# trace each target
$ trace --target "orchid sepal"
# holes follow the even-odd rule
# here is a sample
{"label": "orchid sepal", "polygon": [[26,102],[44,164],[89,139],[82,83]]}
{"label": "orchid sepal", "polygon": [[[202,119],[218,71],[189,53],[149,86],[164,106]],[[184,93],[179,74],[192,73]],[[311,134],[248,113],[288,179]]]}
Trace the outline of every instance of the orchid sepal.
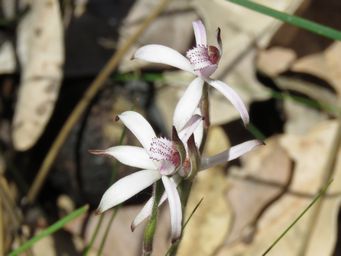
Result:
{"label": "orchid sepal", "polygon": [[174,125],[172,128],[172,140],[175,147],[175,148],[179,154],[180,158],[180,162],[179,166],[178,166],[176,171],[178,171],[181,167],[185,161],[186,157],[186,150],[184,145],[178,134],[177,130],[176,129]]}
{"label": "orchid sepal", "polygon": [[187,143],[188,149],[188,156],[190,164],[189,165],[189,169],[187,172],[187,176],[184,178],[187,179],[192,180],[196,175],[200,167],[200,153],[197,147],[194,139],[194,135],[191,135]]}

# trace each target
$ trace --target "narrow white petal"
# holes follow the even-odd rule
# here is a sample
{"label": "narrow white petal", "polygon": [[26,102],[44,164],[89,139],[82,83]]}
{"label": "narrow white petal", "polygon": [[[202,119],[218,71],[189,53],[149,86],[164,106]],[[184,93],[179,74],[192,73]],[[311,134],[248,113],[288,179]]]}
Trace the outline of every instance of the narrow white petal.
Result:
{"label": "narrow white petal", "polygon": [[[152,212],[153,200],[154,200],[152,196],[145,204],[144,206],[135,218],[133,222],[132,221],[131,229],[133,230],[148,217],[150,216]],[[178,175],[175,175],[170,178],[176,185],[176,186],[180,183],[181,179]],[[168,193],[164,192],[161,197],[158,206],[160,207],[167,199],[167,194]]]}
{"label": "narrow white petal", "polygon": [[[154,200],[154,197],[151,197],[146,203],[144,206],[135,218],[132,223],[131,226],[132,231],[134,231],[135,228],[148,217],[151,215],[152,211],[153,204]],[[158,206],[159,206],[166,201],[167,197],[167,195],[164,191],[163,195],[162,195]]]}
{"label": "narrow white petal", "polygon": [[121,179],[116,182],[110,187],[106,191],[102,197],[97,211],[101,213],[121,203],[130,198],[144,189],[148,187],[160,178],[161,176],[159,172],[155,170],[142,170],[127,176]]}
{"label": "narrow white petal", "polygon": [[152,170],[157,168],[153,161],[150,158],[150,157],[145,149],[140,147],[133,146],[129,146],[123,145],[125,146],[117,146],[113,147],[103,150],[91,150],[90,152],[97,155],[101,155],[110,156],[114,158],[120,162],[126,165],[143,169],[150,169]]}
{"label": "narrow white petal", "polygon": [[216,80],[208,79],[207,81],[211,86],[215,88],[225,96],[232,104],[237,110],[240,114],[245,126],[249,123],[249,115],[246,107],[239,95],[229,86],[223,82],[218,80]]}
{"label": "narrow white petal", "polygon": [[[137,226],[141,223],[148,217],[151,215],[152,211],[153,204],[154,200],[154,197],[151,197],[145,204],[141,210],[137,215],[133,221],[131,225],[131,230],[134,231]],[[162,195],[163,196],[165,193]]]}
{"label": "narrow white petal", "polygon": [[205,158],[203,157],[201,161],[201,163],[200,170],[204,170],[210,168],[219,164],[222,164],[235,159],[254,149],[256,147],[260,145],[263,145],[264,143],[258,140],[250,140],[237,145],[232,147],[229,149],[218,154],[214,156]]}
{"label": "narrow white petal", "polygon": [[189,138],[199,126],[201,122],[202,124],[203,122],[203,117],[197,114],[194,114],[188,121],[185,125],[183,129],[178,133],[179,137],[184,144],[186,145]]}
{"label": "narrow white petal", "polygon": [[[197,148],[198,147],[199,149],[202,142],[204,130],[204,122],[202,122],[204,121],[200,122],[197,128],[196,128],[194,132],[194,137]],[[200,108],[199,107],[195,110],[194,114],[197,115],[203,116],[202,115]]]}
{"label": "narrow white petal", "polygon": [[179,131],[182,130],[188,121],[189,121],[197,107],[201,99],[204,80],[199,77],[196,77],[190,84],[183,95],[180,99],[175,109],[173,119],[173,123],[178,132]]}
{"label": "narrow white petal", "polygon": [[134,55],[134,58],[143,60],[155,63],[165,64],[168,65],[190,72],[194,74],[193,68],[191,64],[188,59],[181,54],[175,50],[166,46],[154,44],[150,44],[142,47],[137,50]]}
{"label": "narrow white petal", "polygon": [[194,32],[197,46],[200,45],[206,46],[207,45],[206,30],[204,25],[201,20],[197,20],[192,23],[193,25]]}
{"label": "narrow white petal", "polygon": [[148,152],[151,145],[152,139],[156,137],[156,135],[153,129],[147,120],[140,114],[136,112],[132,111],[127,111],[119,115],[119,118],[124,124],[136,137],[144,148],[145,148]]}
{"label": "narrow white petal", "polygon": [[162,180],[166,191],[169,203],[170,212],[171,220],[171,234],[172,242],[173,242],[180,238],[182,227],[182,211],[180,198],[178,193],[176,184],[169,178],[166,176],[162,176]]}

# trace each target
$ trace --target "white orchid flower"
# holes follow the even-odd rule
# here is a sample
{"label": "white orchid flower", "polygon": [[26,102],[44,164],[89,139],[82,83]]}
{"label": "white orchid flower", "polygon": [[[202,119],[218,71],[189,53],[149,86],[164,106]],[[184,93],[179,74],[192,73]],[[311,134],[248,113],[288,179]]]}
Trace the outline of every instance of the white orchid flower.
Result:
{"label": "white orchid flower", "polygon": [[[181,235],[182,223],[182,208],[177,188],[181,173],[185,174],[185,170],[180,171],[185,163],[187,167],[190,167],[188,163],[189,161],[184,158],[184,152],[180,152],[177,147],[176,142],[161,137],[157,137],[153,129],[143,116],[136,112],[132,111],[128,111],[117,116],[123,123],[137,138],[143,147],[129,146],[125,145],[112,147],[105,150],[92,150],[91,153],[99,155],[105,155],[113,157],[122,163],[126,165],[143,169],[119,180],[112,185],[103,195],[98,208],[98,212],[101,213],[125,201],[151,185],[160,179],[162,180],[168,200],[170,208],[171,224],[171,234],[173,241],[177,240]],[[199,128],[203,118],[199,115],[195,115],[186,121],[184,127],[180,130],[173,129],[177,138],[181,140],[180,144],[186,144],[192,133],[196,134],[197,142],[200,145],[202,136]],[[195,130],[200,131],[194,133]]]}
{"label": "white orchid flower", "polygon": [[240,97],[232,88],[222,81],[211,79],[210,77],[218,67],[219,60],[222,54],[222,44],[220,36],[220,30],[218,27],[217,36],[218,48],[207,44],[206,31],[205,27],[202,22],[200,20],[192,22],[196,41],[196,46],[186,52],[186,57],[175,50],[166,46],[154,44],[144,46],[138,49],[134,54],[134,58],[151,62],[164,64],[173,66],[198,76],[189,86],[178,104],[182,107],[177,107],[174,116],[178,116],[182,110],[187,109],[187,112],[193,114],[201,98],[204,81],[206,82],[216,89],[226,97],[238,111],[245,125],[249,124],[249,117],[247,109]]}
{"label": "white orchid flower", "polygon": [[[229,161],[231,161],[247,153],[257,147],[257,146],[264,145],[264,143],[258,140],[250,140],[234,146],[216,155],[209,157],[202,157],[199,169],[199,171],[205,170],[220,164],[223,164]],[[154,199],[150,198],[139,213],[135,218],[132,224],[131,228],[133,230],[148,217],[152,214],[152,208]],[[167,199],[168,194],[164,193],[161,198],[158,206],[162,205]],[[181,180],[179,176],[173,177],[173,181],[177,186]]]}

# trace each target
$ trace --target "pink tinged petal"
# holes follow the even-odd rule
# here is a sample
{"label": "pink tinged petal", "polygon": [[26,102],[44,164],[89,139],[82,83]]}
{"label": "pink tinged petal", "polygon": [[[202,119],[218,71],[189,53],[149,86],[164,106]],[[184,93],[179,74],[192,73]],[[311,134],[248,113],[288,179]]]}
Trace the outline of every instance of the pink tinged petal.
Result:
{"label": "pink tinged petal", "polygon": [[147,152],[144,148],[132,146],[117,146],[102,150],[91,150],[90,152],[96,155],[101,155],[108,156],[112,157],[116,159],[120,162],[126,165],[143,169],[147,169],[156,170],[157,167],[151,159]]}
{"label": "pink tinged petal", "polygon": [[182,130],[178,133],[181,140],[186,145],[189,138],[199,126],[202,122],[203,124],[203,117],[197,114],[195,114],[190,118]]}
{"label": "pink tinged petal", "polygon": [[204,80],[200,78],[195,78],[190,84],[177,104],[174,113],[173,119],[173,123],[178,132],[179,131],[182,130],[186,124],[190,119],[198,106],[199,103],[202,95],[202,91],[204,82]]}
{"label": "pink tinged petal", "polygon": [[176,170],[176,167],[180,165],[181,164],[181,160],[179,154],[179,153],[174,146],[173,142],[165,138],[159,137],[161,138],[154,138],[150,146],[149,154],[151,159],[157,164],[158,168],[158,169],[162,175],[169,175],[173,174]]}
{"label": "pink tinged petal", "polygon": [[125,201],[149,186],[161,178],[160,172],[153,170],[143,170],[138,172],[137,172],[127,176],[121,179],[116,182],[110,187],[106,191],[102,197],[97,211],[101,213]]}
{"label": "pink tinged petal", "polygon": [[218,67],[218,65],[216,64],[212,64],[210,65],[205,67],[201,69],[200,69],[196,72],[197,74],[198,75],[204,78],[208,78],[215,72]]}
{"label": "pink tinged petal", "polygon": [[147,61],[150,62],[164,64],[172,66],[189,72],[194,73],[192,66],[188,59],[174,49],[161,45],[154,44],[150,44],[142,47],[137,50],[134,55],[134,58]]}
{"label": "pink tinged petal", "polygon": [[211,157],[206,158],[202,157],[201,163],[200,170],[204,170],[220,164],[222,164],[235,159],[243,155],[257,147],[258,146],[263,145],[265,144],[261,141],[257,140],[250,140],[232,147],[231,148],[216,155]]}
{"label": "pink tinged petal", "polygon": [[[154,198],[152,196],[146,203],[144,206],[135,218],[131,226],[132,231],[147,218],[151,215],[152,211],[153,202]],[[161,197],[158,206],[160,207],[167,199],[167,194],[168,193],[164,192]],[[176,176],[172,176],[170,179],[176,184],[176,186],[180,183],[181,179],[177,174]]]}
{"label": "pink tinged petal", "polygon": [[170,211],[171,221],[171,234],[172,242],[174,242],[179,239],[181,234],[182,228],[182,210],[180,198],[177,190],[177,186],[170,178],[166,176],[162,176],[162,182],[163,182],[168,199]]}
{"label": "pink tinged petal", "polygon": [[249,123],[249,115],[246,107],[239,95],[229,86],[223,82],[218,80],[216,80],[208,79],[207,81],[211,86],[215,88],[225,96],[232,104],[237,110],[239,112],[245,126]]}
{"label": "pink tinged petal", "polygon": [[167,160],[164,160],[160,161],[160,163],[159,170],[161,175],[171,175],[175,173],[176,169],[175,165],[171,162]]}
{"label": "pink tinged petal", "polygon": [[199,45],[206,46],[207,44],[206,30],[204,25],[201,20],[197,20],[192,23],[195,36],[196,43],[197,47]]}
{"label": "pink tinged petal", "polygon": [[143,116],[136,112],[132,111],[127,111],[117,116],[119,117],[119,118],[124,124],[136,137],[144,148],[148,151],[152,142],[152,139],[156,137],[156,135],[153,129],[146,119]]}

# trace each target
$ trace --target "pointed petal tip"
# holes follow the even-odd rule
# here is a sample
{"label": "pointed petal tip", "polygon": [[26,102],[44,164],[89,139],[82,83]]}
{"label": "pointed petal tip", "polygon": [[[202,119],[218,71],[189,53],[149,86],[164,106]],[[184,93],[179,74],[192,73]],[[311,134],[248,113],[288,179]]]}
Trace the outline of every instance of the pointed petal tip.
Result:
{"label": "pointed petal tip", "polygon": [[105,153],[106,155],[105,150],[98,150],[94,149],[90,149],[87,151],[91,154],[98,155],[105,155]]}
{"label": "pointed petal tip", "polygon": [[134,231],[136,227],[133,222],[130,227],[132,233],[133,231],[134,233]]}
{"label": "pointed petal tip", "polygon": [[263,146],[267,144],[262,140],[256,139],[254,140],[249,141],[252,142],[253,141],[254,142],[254,146],[256,147],[259,146]]}
{"label": "pointed petal tip", "polygon": [[99,208],[95,210],[95,215],[99,215],[103,213],[100,208]]}
{"label": "pointed petal tip", "polygon": [[248,113],[246,109],[246,113],[245,110],[243,114],[243,111],[240,111],[237,109],[240,113],[240,116],[242,120],[243,124],[245,128],[249,128],[250,122],[250,118]]}

